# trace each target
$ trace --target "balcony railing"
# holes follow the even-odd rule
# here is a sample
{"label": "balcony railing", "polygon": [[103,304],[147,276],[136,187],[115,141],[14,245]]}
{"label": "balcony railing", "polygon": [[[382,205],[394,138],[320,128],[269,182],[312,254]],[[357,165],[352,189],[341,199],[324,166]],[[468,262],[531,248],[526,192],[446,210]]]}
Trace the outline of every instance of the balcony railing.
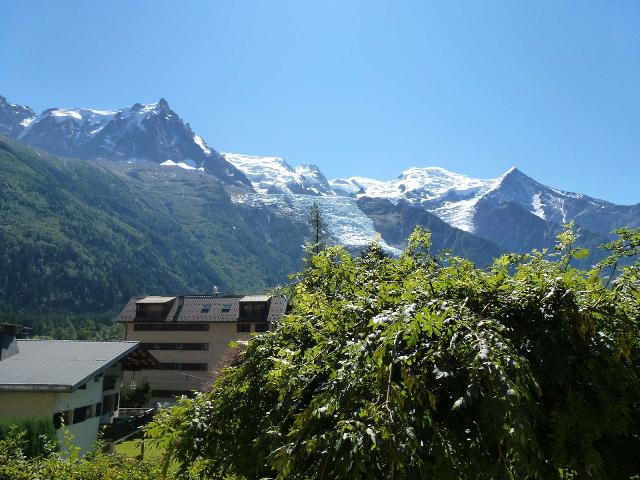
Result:
{"label": "balcony railing", "polygon": [[142,427],[151,422],[155,414],[155,409],[127,409],[130,410],[136,410],[136,412],[127,412],[136,414],[132,415],[115,418],[113,423],[105,426],[103,430],[103,439],[108,442],[117,441],[141,431]]}

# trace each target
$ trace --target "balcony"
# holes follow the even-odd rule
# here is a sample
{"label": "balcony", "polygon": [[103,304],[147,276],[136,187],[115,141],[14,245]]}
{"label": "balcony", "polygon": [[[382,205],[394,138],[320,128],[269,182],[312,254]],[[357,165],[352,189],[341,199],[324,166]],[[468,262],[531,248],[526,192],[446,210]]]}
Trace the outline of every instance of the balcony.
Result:
{"label": "balcony", "polygon": [[117,384],[120,377],[116,375],[108,375],[104,377],[102,390],[104,391],[111,390],[115,389]]}

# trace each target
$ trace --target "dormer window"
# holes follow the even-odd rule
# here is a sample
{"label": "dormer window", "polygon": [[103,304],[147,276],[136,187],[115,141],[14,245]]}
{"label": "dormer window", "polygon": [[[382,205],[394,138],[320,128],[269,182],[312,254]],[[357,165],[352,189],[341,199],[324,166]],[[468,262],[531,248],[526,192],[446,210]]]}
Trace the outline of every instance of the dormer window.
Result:
{"label": "dormer window", "polygon": [[265,319],[268,314],[269,304],[266,302],[257,302],[245,303],[243,301],[240,305],[240,318],[249,318],[254,319],[265,317]]}
{"label": "dormer window", "polygon": [[231,308],[231,304],[223,304],[222,307],[221,311],[224,312],[229,312]]}
{"label": "dormer window", "polygon": [[207,313],[209,312],[211,308],[211,304],[203,304],[202,306],[201,313]]}
{"label": "dormer window", "polygon": [[167,297],[149,296],[136,301],[136,319],[147,318],[159,318],[166,317],[170,311],[176,298],[177,297]]}

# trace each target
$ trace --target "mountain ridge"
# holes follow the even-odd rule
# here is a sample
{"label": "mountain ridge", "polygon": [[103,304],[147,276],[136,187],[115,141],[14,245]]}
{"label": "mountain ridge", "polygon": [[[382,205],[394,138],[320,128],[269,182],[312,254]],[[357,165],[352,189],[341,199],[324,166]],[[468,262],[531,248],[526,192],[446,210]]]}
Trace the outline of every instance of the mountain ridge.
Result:
{"label": "mountain ridge", "polygon": [[182,120],[170,107],[167,101],[162,98],[156,103],[146,104],[137,103],[129,107],[113,110],[98,110],[86,108],[49,108],[38,114],[30,108],[8,103],[5,97],[0,97],[0,132],[27,145],[42,149],[51,154],[88,160],[145,161],[156,163],[171,161],[200,168],[228,183],[239,183],[249,186],[250,182],[241,172],[228,162],[214,149],[208,146],[204,140],[192,131],[190,125]]}
{"label": "mountain ridge", "polygon": [[[395,256],[405,245],[406,236],[417,224],[433,230],[434,249],[448,249],[484,266],[503,252],[523,253],[535,249],[551,249],[563,223],[573,220],[580,236],[578,244],[594,252],[586,262],[594,263],[602,257],[596,246],[610,240],[613,228],[640,226],[640,205],[621,205],[546,186],[513,167],[497,178],[478,179],[437,167],[411,167],[390,181],[363,177],[327,179],[317,165],[292,165],[281,157],[220,153],[208,145],[163,99],[151,104],[138,103],[119,110],[73,109],[52,108],[36,114],[32,109],[11,103],[0,96],[0,132],[23,144],[66,158],[76,158],[116,176],[135,197],[113,191],[106,180],[101,188],[145,205],[147,215],[172,225],[181,242],[174,250],[213,259],[205,274],[191,263],[167,276],[182,279],[183,286],[219,282],[237,288],[244,283],[228,274],[219,259],[223,257],[240,266],[237,244],[244,244],[242,255],[251,259],[245,266],[264,285],[286,281],[286,273],[291,273],[300,258],[307,231],[307,213],[313,203],[320,205],[327,222],[327,242],[341,244],[354,254],[363,249],[379,234],[384,250]],[[114,220],[128,222],[135,208],[111,201],[103,194],[101,206],[109,220],[104,224],[116,229]],[[170,264],[173,253],[160,243],[148,252],[148,258],[156,258],[160,264]],[[244,236],[201,234],[235,227]],[[14,172],[4,172],[6,182],[21,183]],[[198,279],[195,283],[183,282],[186,271]],[[278,262],[277,274],[271,275],[264,270]],[[19,229],[19,221],[11,218],[4,223]],[[48,228],[48,219],[38,217],[42,228]],[[70,189],[71,179],[57,176]],[[80,198],[80,205],[92,201],[85,195]],[[159,281],[148,283],[165,292]],[[51,216],[59,222],[64,221],[52,210]],[[25,216],[34,216],[34,211],[24,211]],[[55,180],[47,188],[58,188]],[[80,182],[92,183],[82,175]],[[42,191],[43,198],[54,198]],[[245,244],[249,237],[254,244]]]}

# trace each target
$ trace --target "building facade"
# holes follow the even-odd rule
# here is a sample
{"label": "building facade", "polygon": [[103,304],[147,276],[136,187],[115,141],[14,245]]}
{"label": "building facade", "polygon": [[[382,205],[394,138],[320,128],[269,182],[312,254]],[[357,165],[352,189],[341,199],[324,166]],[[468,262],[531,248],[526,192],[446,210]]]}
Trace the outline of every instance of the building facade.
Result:
{"label": "building facade", "polygon": [[253,334],[268,331],[274,321],[279,320],[286,312],[289,303],[286,297],[263,295],[231,296],[192,295],[172,297],[149,296],[132,298],[127,304],[120,315],[120,321],[123,326],[123,339],[139,341],[142,347],[151,352],[161,364],[161,369],[132,372],[125,375],[125,382],[137,384],[146,380],[151,384],[154,401],[162,401],[184,394],[205,390],[212,380],[211,372],[217,370],[224,362],[230,351],[229,344],[234,341],[247,340]]}

